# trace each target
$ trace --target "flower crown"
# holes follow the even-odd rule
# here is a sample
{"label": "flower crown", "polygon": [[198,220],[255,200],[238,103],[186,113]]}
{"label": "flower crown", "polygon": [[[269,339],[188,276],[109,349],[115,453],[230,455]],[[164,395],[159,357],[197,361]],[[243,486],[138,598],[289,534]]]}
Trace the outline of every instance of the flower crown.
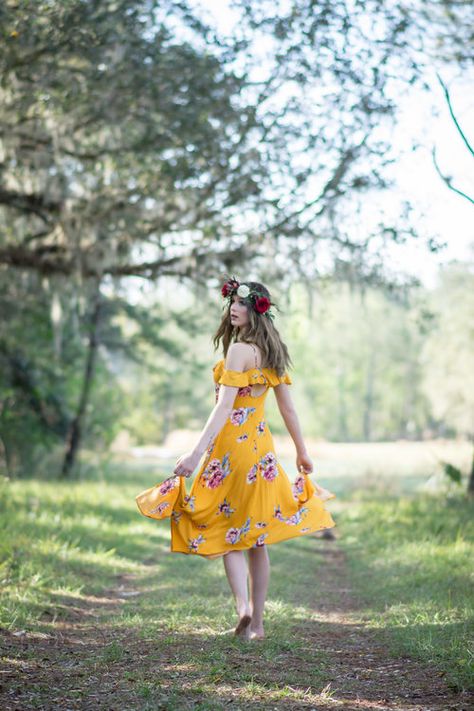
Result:
{"label": "flower crown", "polygon": [[231,302],[233,296],[236,294],[248,305],[252,307],[256,312],[273,320],[274,316],[270,309],[273,304],[268,297],[258,290],[249,286],[248,284],[240,282],[233,277],[225,282],[221,288],[222,296]]}

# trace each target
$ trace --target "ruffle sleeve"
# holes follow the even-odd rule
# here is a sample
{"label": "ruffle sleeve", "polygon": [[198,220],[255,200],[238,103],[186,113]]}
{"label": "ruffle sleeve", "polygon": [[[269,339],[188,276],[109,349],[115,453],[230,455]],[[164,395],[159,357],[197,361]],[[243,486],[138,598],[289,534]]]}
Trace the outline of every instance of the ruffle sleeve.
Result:
{"label": "ruffle sleeve", "polygon": [[244,387],[249,384],[248,379],[248,373],[244,372],[236,371],[222,368],[218,378],[216,382],[220,384],[227,385],[235,387]]}
{"label": "ruffle sleeve", "polygon": [[[282,377],[278,376],[274,370],[270,369],[263,369],[268,380],[270,386],[274,387],[282,383],[292,384],[292,381],[287,372]],[[261,382],[260,380],[257,382]]]}
{"label": "ruffle sleeve", "polygon": [[282,383],[293,384],[290,376],[286,373],[282,376],[278,376],[274,368],[253,369],[242,372],[231,370],[225,368],[225,361],[221,360],[213,367],[213,375],[215,383],[237,387],[244,387],[248,385],[261,384],[266,384],[272,388]]}

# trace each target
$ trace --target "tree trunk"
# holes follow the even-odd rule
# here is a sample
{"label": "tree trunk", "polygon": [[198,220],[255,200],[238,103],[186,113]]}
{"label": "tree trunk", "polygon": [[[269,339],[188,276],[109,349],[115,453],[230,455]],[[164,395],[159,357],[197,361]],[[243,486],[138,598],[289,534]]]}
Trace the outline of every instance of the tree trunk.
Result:
{"label": "tree trunk", "polygon": [[338,437],[340,441],[348,441],[349,437],[347,421],[346,396],[345,369],[344,371],[344,365],[340,364],[337,369],[338,404]]}
{"label": "tree trunk", "polygon": [[376,352],[375,345],[372,344],[367,366],[366,383],[366,390],[364,398],[363,428],[364,440],[368,442],[372,440],[372,420],[374,401],[374,382],[375,372]]}
{"label": "tree trunk", "polygon": [[[471,468],[468,485],[468,494],[470,497],[474,497],[474,450],[473,453],[471,464]],[[474,439],[473,442],[474,444]]]}
{"label": "tree trunk", "polygon": [[171,429],[172,422],[173,416],[173,398],[172,389],[168,380],[165,386],[163,402],[162,429],[162,434],[161,439],[163,443],[166,439]]}
{"label": "tree trunk", "polygon": [[69,477],[74,466],[81,442],[85,415],[91,388],[98,345],[98,335],[101,307],[100,281],[98,282],[94,302],[90,325],[87,356],[84,376],[81,394],[76,414],[71,423],[67,437],[66,451],[61,472],[62,477]]}

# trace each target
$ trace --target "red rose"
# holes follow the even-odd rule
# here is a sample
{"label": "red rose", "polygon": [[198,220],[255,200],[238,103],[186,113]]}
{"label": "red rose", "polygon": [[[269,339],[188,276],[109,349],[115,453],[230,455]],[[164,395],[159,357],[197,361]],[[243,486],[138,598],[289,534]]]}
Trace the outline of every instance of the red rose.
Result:
{"label": "red rose", "polygon": [[235,280],[229,280],[222,286],[221,291],[223,297],[226,298],[232,291],[236,290],[239,286],[239,282]]}
{"label": "red rose", "polygon": [[271,304],[270,300],[266,297],[260,297],[256,299],[255,304],[255,310],[259,313],[264,313],[270,308]]}

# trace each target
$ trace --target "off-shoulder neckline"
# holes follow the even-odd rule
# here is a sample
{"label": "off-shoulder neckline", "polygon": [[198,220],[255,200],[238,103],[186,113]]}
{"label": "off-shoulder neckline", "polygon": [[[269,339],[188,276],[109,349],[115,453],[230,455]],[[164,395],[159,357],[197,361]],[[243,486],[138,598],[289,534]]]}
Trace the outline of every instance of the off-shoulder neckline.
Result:
{"label": "off-shoulder neckline", "polygon": [[[244,374],[244,373],[263,370],[273,371],[276,369],[272,368],[265,367],[261,368],[256,367],[242,371],[230,371],[233,372],[240,373]],[[213,367],[213,370],[215,370],[217,366],[221,363],[225,363],[225,358],[223,358],[218,361],[217,361]]]}

